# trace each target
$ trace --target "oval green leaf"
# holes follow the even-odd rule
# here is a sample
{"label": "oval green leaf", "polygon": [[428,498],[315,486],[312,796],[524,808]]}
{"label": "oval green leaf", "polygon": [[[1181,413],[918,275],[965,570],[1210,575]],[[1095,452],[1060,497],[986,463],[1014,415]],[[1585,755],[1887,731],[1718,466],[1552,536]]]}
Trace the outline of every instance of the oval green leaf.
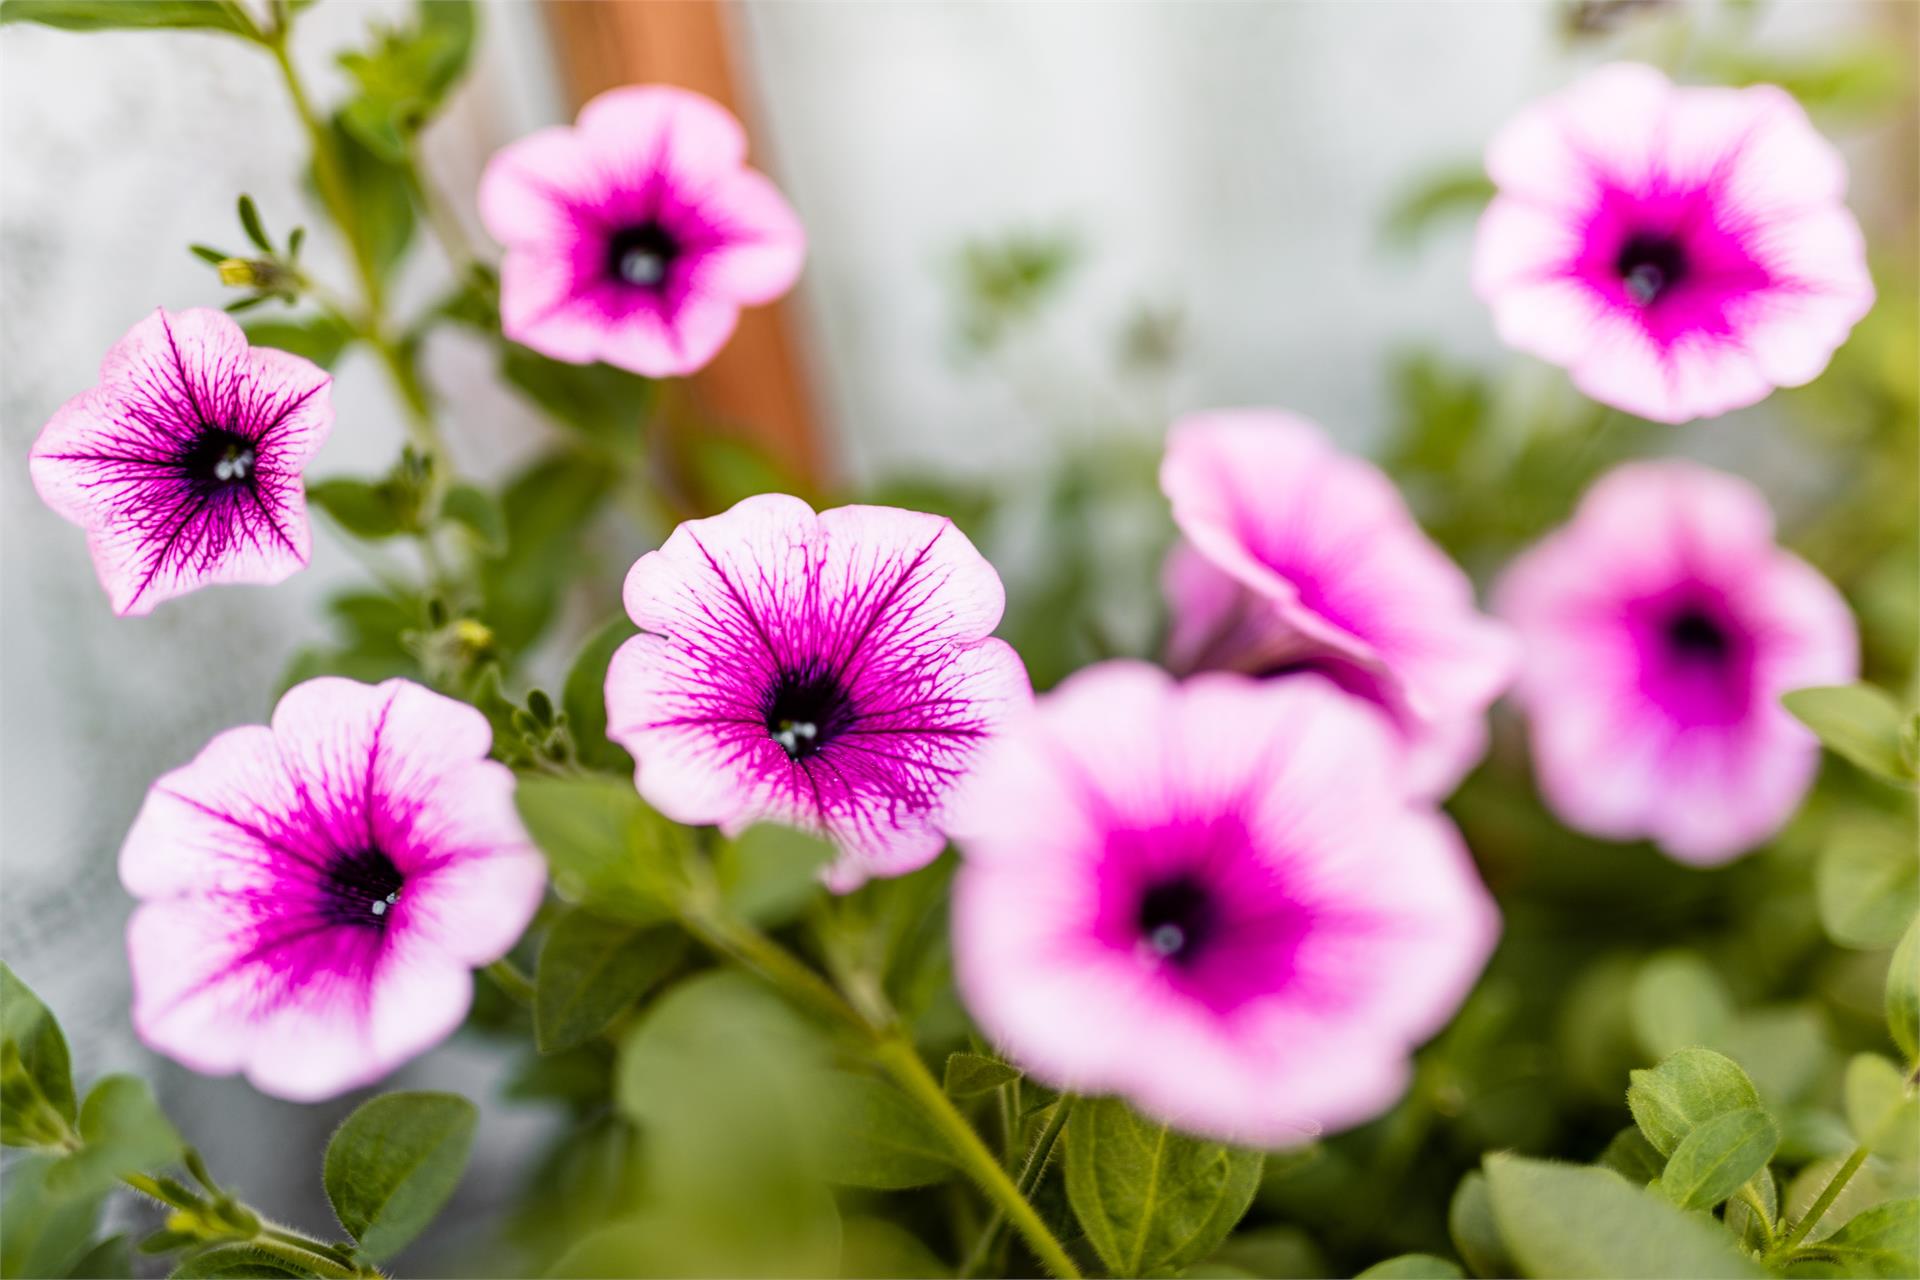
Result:
{"label": "oval green leaf", "polygon": [[456,1189],[468,1160],[477,1123],[478,1111],[467,1099],[446,1093],[404,1092],[379,1096],[354,1111],[335,1133],[326,1150],[323,1171],[324,1188],[340,1222],[368,1256],[376,1259],[392,1255],[418,1235]]}

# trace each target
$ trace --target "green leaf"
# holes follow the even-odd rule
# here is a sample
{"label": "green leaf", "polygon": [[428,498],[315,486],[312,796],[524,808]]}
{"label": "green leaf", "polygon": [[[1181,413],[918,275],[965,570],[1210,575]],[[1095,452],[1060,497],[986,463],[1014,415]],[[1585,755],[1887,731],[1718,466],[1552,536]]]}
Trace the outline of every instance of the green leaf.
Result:
{"label": "green leaf", "polygon": [[100,1241],[85,1253],[66,1274],[72,1280],[132,1280],[136,1276],[131,1239],[126,1234],[116,1234]]}
{"label": "green leaf", "polygon": [[344,171],[344,179],[351,202],[349,214],[368,249],[372,264],[380,275],[388,275],[405,254],[414,231],[415,213],[407,167],[371,148],[337,115],[329,127],[330,141]]}
{"label": "green leaf", "polygon": [[552,1053],[578,1045],[597,1035],[670,972],[686,952],[686,936],[674,928],[640,926],[605,920],[577,909],[561,915],[549,931],[537,959],[534,1013],[537,1045],[541,1053]]}
{"label": "green leaf", "polygon": [[404,1092],[382,1095],[357,1108],[335,1133],[325,1152],[323,1184],[338,1220],[369,1257],[379,1259],[397,1252],[422,1231],[457,1187],[469,1156],[478,1119],[477,1109],[467,1099],[447,1093]]}
{"label": "green leaf", "polygon": [[641,439],[641,427],[652,403],[653,387],[648,380],[605,364],[575,365],[550,359],[518,345],[503,345],[500,368],[503,378],[555,420],[601,443],[636,451]]}
{"label": "green leaf", "polygon": [[129,29],[201,29],[250,36],[254,33],[235,14],[232,8],[209,0],[0,0],[0,23],[29,22],[74,31]]}
{"label": "green leaf", "polygon": [[1378,1263],[1358,1273],[1357,1280],[1456,1280],[1464,1274],[1456,1264],[1434,1255],[1417,1253],[1397,1256]]}
{"label": "green leaf", "polygon": [[406,161],[410,141],[430,120],[468,64],[474,42],[475,16],[471,0],[423,0],[415,6],[416,21],[411,27],[380,30],[372,51],[343,53],[338,60],[358,84],[359,93],[342,111],[342,121],[367,147],[384,158],[397,163]]}
{"label": "green leaf", "polygon": [[760,823],[720,846],[716,853],[716,873],[723,899],[732,912],[758,926],[771,927],[793,920],[820,892],[820,871],[836,854],[833,845],[817,836],[772,823]]}
{"label": "green leaf", "polygon": [[634,764],[625,751],[608,739],[605,689],[608,670],[614,652],[638,631],[634,624],[623,613],[596,630],[575,658],[567,674],[562,694],[562,703],[582,764],[590,767],[630,775]]}
{"label": "green leaf", "polygon": [[1630,993],[1629,1016],[1634,1035],[1651,1059],[1660,1060],[1686,1046],[1716,1043],[1724,1037],[1733,1020],[1733,1005],[1718,974],[1698,954],[1677,950],[1660,953],[1648,959],[1637,972]]}
{"label": "green leaf", "polygon": [[[1449,1233],[1456,1250],[1475,1276],[1486,1278],[1511,1276],[1518,1273],[1495,1221],[1486,1175],[1478,1169],[1465,1175],[1456,1189],[1449,1207],[1448,1221]],[[1636,1130],[1625,1131],[1638,1136]]]}
{"label": "green leaf", "polygon": [[1920,915],[1909,926],[1893,954],[1885,989],[1885,1009],[1891,1037],[1910,1064],[1920,1059]]}
{"label": "green leaf", "polygon": [[238,1243],[221,1245],[197,1252],[183,1259],[169,1274],[171,1280],[238,1280],[243,1277],[252,1278],[297,1277],[307,1274],[264,1250],[249,1244]]}
{"label": "green leaf", "polygon": [[497,555],[505,550],[507,539],[505,517],[499,505],[490,495],[473,485],[462,483],[450,487],[442,500],[441,515],[445,519],[461,526],[473,535],[477,548],[490,555]]}
{"label": "green leaf", "polygon": [[1849,1274],[1891,1278],[1920,1276],[1920,1198],[1905,1198],[1877,1205],[1857,1215],[1838,1231],[1820,1242],[1820,1249],[1840,1252]]}
{"label": "green leaf", "polygon": [[243,193],[237,199],[237,216],[247,237],[259,249],[268,254],[274,253],[273,246],[265,230],[255,203],[249,195]]}
{"label": "green leaf", "polygon": [[58,1147],[70,1136],[77,1110],[67,1045],[56,1018],[8,966],[0,962],[0,1142],[7,1146]]}
{"label": "green leaf", "polygon": [[92,1087],[79,1111],[78,1130],[84,1147],[60,1160],[45,1175],[48,1193],[63,1196],[91,1196],[108,1190],[122,1175],[153,1170],[179,1159],[184,1143],[160,1109],[145,1081],[130,1075],[115,1075],[103,1078]]}
{"label": "green leaf", "polygon": [[1773,1230],[1771,1224],[1777,1221],[1779,1210],[1779,1192],[1771,1168],[1764,1168],[1750,1181],[1754,1192],[1764,1208],[1764,1216],[1757,1215],[1746,1197],[1736,1195],[1727,1201],[1723,1220],[1728,1229],[1738,1236],[1749,1249],[1757,1253],[1765,1253]]}
{"label": "green leaf", "polygon": [[1310,1234],[1295,1226],[1267,1226],[1234,1232],[1208,1260],[1208,1264],[1233,1268],[1239,1274],[1283,1280],[1331,1276],[1337,1274],[1327,1263]]}
{"label": "green leaf", "polygon": [[679,889],[676,846],[682,834],[642,802],[627,779],[596,776],[565,777],[543,776],[520,777],[515,793],[516,806],[533,839],[547,857],[556,888],[562,896],[607,917],[637,924],[656,923],[673,915],[672,897]]}
{"label": "green leaf", "polygon": [[1837,825],[1816,867],[1816,898],[1823,927],[1834,941],[1844,946],[1872,950],[1893,945],[1920,908],[1920,858],[1915,857],[1915,835],[1910,823],[1860,818]]}
{"label": "green leaf", "polygon": [[838,1070],[825,1076],[818,1141],[824,1176],[834,1183],[880,1189],[900,1189],[938,1183],[952,1176],[951,1145],[895,1087],[883,1080]]}
{"label": "green leaf", "polygon": [[1692,1277],[1696,1280],[1764,1274],[1738,1251],[1731,1237],[1714,1222],[1682,1211],[1646,1189],[1634,1187],[1610,1171],[1494,1153],[1484,1162],[1495,1218],[1522,1275],[1533,1277]]}
{"label": "green leaf", "polygon": [[332,317],[323,313],[289,319],[256,319],[243,326],[250,344],[278,349],[307,359],[324,369],[332,369],[354,335]]}
{"label": "green leaf", "polygon": [[1825,746],[1867,772],[1891,781],[1912,783],[1915,770],[1902,753],[1902,735],[1909,717],[1889,694],[1869,684],[1844,685],[1793,690],[1782,697],[1786,709],[1815,732]]}
{"label": "green leaf", "polygon": [[1766,1167],[1779,1143],[1779,1130],[1769,1115],[1756,1107],[1722,1113],[1691,1129],[1670,1156],[1658,1183],[1662,1195],[1684,1209],[1706,1209],[1718,1205]]}
{"label": "green leaf", "polygon": [[351,535],[365,540],[378,540],[394,536],[406,531],[403,515],[393,500],[392,492],[387,485],[343,477],[310,482],[306,486],[308,501],[319,508]]}
{"label": "green leaf", "polygon": [[1098,1098],[1079,1101],[1067,1123],[1066,1180],[1069,1203],[1093,1247],[1114,1275],[1143,1275],[1179,1269],[1210,1255],[1247,1211],[1259,1182],[1262,1154],[1182,1135],[1137,1114],[1117,1098]]}
{"label": "green leaf", "polygon": [[1478,214],[1494,196],[1494,185],[1481,169],[1475,167],[1449,171],[1427,178],[1394,203],[1383,228],[1383,235],[1391,244],[1410,245],[1445,217]]}
{"label": "green leaf", "polygon": [[1920,1095],[1911,1088],[1899,1067],[1879,1054],[1865,1053],[1854,1056],[1847,1066],[1844,1081],[1845,1112],[1849,1129],[1858,1143],[1890,1161],[1905,1163],[1920,1157]]}
{"label": "green leaf", "polygon": [[1611,1169],[1629,1181],[1641,1185],[1646,1185],[1659,1178],[1665,1166],[1665,1156],[1657,1150],[1637,1126],[1628,1126],[1617,1133],[1604,1150],[1596,1163]]}
{"label": "green leaf", "polygon": [[944,1070],[944,1090],[950,1096],[960,1100],[990,1092],[1023,1076],[1020,1070],[995,1058],[967,1052],[954,1052],[947,1058]]}
{"label": "green leaf", "polygon": [[103,1196],[63,1197],[48,1193],[44,1178],[55,1163],[55,1158],[29,1154],[7,1164],[0,1191],[0,1277],[42,1277],[68,1275],[94,1239]]}
{"label": "green leaf", "polygon": [[542,458],[508,484],[500,499],[507,532],[506,554],[488,562],[483,569],[484,616],[506,650],[519,651],[535,640],[551,621],[564,584],[582,576],[581,536],[612,490],[615,475],[605,463],[579,454],[561,453]]}
{"label": "green leaf", "polygon": [[1738,1064],[1718,1053],[1696,1046],[1677,1051],[1654,1068],[1631,1071],[1627,1100],[1636,1123],[1656,1149],[1669,1157],[1693,1129],[1722,1114],[1759,1107],[1759,1096],[1750,1079]]}

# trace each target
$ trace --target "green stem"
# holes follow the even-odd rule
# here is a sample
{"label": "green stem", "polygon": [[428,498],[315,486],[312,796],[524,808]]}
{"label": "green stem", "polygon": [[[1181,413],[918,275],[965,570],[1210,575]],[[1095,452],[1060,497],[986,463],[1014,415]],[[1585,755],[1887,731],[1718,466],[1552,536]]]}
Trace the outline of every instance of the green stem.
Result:
{"label": "green stem", "polygon": [[1771,1215],[1760,1198],[1751,1180],[1742,1186],[1737,1194],[1746,1205],[1760,1227],[1767,1250],[1771,1251],[1775,1241],[1775,1230]]}
{"label": "green stem", "polygon": [[1791,1250],[1801,1242],[1820,1221],[1868,1157],[1869,1149],[1863,1146],[1855,1149],[1835,1173],[1818,1197],[1781,1243],[1780,1251]]}
{"label": "green stem", "polygon": [[[1063,1094],[1058,1098],[1019,1173],[1016,1186],[1022,1197],[1029,1202],[1045,1171],[1074,1102],[1074,1094]],[[962,1278],[977,1276],[983,1268],[1005,1225],[1006,1217],[997,1206],[982,1230],[959,1273]]]}
{"label": "green stem", "polygon": [[[255,1214],[260,1223],[258,1230],[251,1235],[226,1234],[220,1226],[197,1232],[206,1245],[242,1245],[261,1251],[328,1280],[350,1280],[380,1273],[359,1267],[338,1247],[268,1223]],[[207,1222],[208,1203],[196,1198],[182,1199],[145,1173],[122,1174],[121,1181],[134,1190],[186,1215],[188,1220],[197,1223]]]}

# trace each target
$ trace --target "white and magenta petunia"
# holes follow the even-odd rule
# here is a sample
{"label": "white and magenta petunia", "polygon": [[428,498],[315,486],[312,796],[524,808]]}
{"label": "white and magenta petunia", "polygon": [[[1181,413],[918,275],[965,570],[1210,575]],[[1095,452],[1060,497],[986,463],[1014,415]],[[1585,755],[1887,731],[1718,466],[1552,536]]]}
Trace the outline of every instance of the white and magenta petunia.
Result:
{"label": "white and magenta petunia", "polygon": [[1515,561],[1499,585],[1495,606],[1520,630],[1525,658],[1517,694],[1529,718],[1535,771],[1545,798],[1562,820],[1584,832],[1612,839],[1650,838],[1676,859],[1695,864],[1725,863],[1768,838],[1795,810],[1818,769],[1818,742],[1780,704],[1781,695],[1799,687],[1848,683],[1858,672],[1856,627],[1841,595],[1812,567],[1775,544],[1772,514],[1764,497],[1744,481],[1688,462],[1623,465],[1599,480],[1570,522]]}
{"label": "white and magenta petunia", "polygon": [[788,291],[801,271],[805,233],[782,195],[764,176],[743,166],[747,139],[737,119],[709,98],[667,85],[613,89],[585,104],[574,127],[549,127],[507,146],[489,160],[478,195],[482,220],[506,250],[501,271],[501,320],[505,336],[553,358],[574,363],[603,361],[652,378],[690,373],[706,365],[732,335],[741,306],[767,303]]}
{"label": "white and magenta petunia", "polygon": [[1450,790],[1485,751],[1485,711],[1509,682],[1517,657],[1507,628],[1476,611],[1471,582],[1422,532],[1388,478],[1373,464],[1338,451],[1313,424],[1276,410],[1221,410],[1191,415],[1173,426],[1160,478],[1183,538],[1169,557],[1162,577],[1172,616],[1167,658],[1176,671],[1229,669],[1273,678],[1312,671],[1386,713],[1404,747],[1407,782],[1429,796]]}
{"label": "white and magenta petunia", "polygon": [[1165,1123],[1230,1141],[1277,1147],[1384,1112],[1406,1087],[1410,1050],[1449,1020],[1483,967],[1499,934],[1498,914],[1453,826],[1428,803],[1407,798],[1384,721],[1319,678],[1264,682],[1229,673],[1202,674],[1181,685],[1146,664],[1119,660],[1080,671],[1007,726],[955,807],[955,834],[963,857],[954,888],[953,942],[959,990],[978,1023],[1010,1059],[1050,1085],[1079,1092],[1117,1093]]}
{"label": "white and magenta petunia", "polygon": [[1655,421],[1679,423],[1752,405],[1780,386],[1799,386],[1816,377],[1874,300],[1860,227],[1845,205],[1845,164],[1788,93],[1771,85],[1740,89],[1676,87],[1650,66],[1616,63],[1525,109],[1494,138],[1485,162],[1498,191],[1479,225],[1472,272],[1475,291],[1490,305],[1503,341],[1567,368],[1579,389],[1596,400]]}
{"label": "white and magenta petunia", "polygon": [[164,600],[216,583],[277,583],[308,564],[312,539],[300,474],[333,427],[329,375],[305,359],[278,350],[250,347],[240,327],[219,310],[193,309],[175,314],[160,309],[129,331],[103,358],[99,385],[68,401],[43,428],[31,451],[30,470],[37,491],[52,510],[84,529],[98,576],[117,615],[144,615]]}
{"label": "white and magenta petunia", "polygon": [[686,523],[633,566],[625,585],[625,607],[644,633],[627,642],[613,658],[607,682],[609,733],[635,756],[640,794],[669,818],[735,832],[762,818],[825,833],[842,851],[826,877],[837,891],[920,867],[939,855],[944,802],[1007,715],[1032,697],[1024,667],[1010,646],[990,636],[1005,606],[1001,580],[963,534],[945,518],[886,507],[850,506],[819,513],[792,496],[761,494],[716,517]]}
{"label": "white and magenta petunia", "polygon": [[401,679],[374,686],[321,677],[287,691],[268,726],[239,727],[217,735],[192,762],[155,782],[120,854],[122,883],[141,902],[128,928],[135,1030],[149,1046],[204,1074],[243,1072],[261,1091],[295,1100],[319,1100],[371,1082],[448,1036],[462,1021],[472,997],[471,970],[503,957],[532,918],[544,893],[545,867],[514,812],[512,772],[488,758],[491,729],[479,711]]}

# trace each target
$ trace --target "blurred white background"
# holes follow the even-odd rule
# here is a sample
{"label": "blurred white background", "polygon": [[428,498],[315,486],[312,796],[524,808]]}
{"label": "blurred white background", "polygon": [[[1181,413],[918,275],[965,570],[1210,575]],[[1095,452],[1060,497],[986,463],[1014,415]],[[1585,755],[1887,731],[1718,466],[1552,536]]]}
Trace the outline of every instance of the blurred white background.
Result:
{"label": "blurred white background", "polygon": [[[1187,318],[1190,355],[1175,393],[1179,406],[1260,401],[1294,407],[1363,446],[1386,414],[1385,362],[1407,340],[1492,358],[1491,326],[1466,287],[1467,225],[1451,226],[1416,256],[1383,249],[1379,227],[1395,200],[1433,171],[1473,163],[1490,132],[1520,103],[1574,75],[1556,6],[1516,3],[856,4],[767,2],[744,6],[737,29],[758,104],[754,160],[782,182],[810,231],[812,249],[799,300],[827,429],[848,468],[862,477],[905,466],[1006,471],[1045,454],[1048,432],[1079,415],[1077,370],[1100,368],[1117,320],[1142,301],[1177,306]],[[318,1136],[345,1108],[295,1108],[148,1061],[128,1029],[115,851],[149,781],[227,725],[263,719],[288,655],[316,635],[319,601],[358,569],[324,530],[310,571],[275,589],[221,588],[166,605],[148,619],[115,620],[94,581],[81,535],[38,504],[26,475],[27,448],[54,407],[92,383],[99,355],[146,311],[226,301],[187,243],[235,244],[234,195],[252,192],[272,228],[318,220],[301,204],[299,136],[268,59],[238,41],[191,33],[78,35],[17,25],[0,32],[0,643],[1,947],[66,1022],[83,1076],[137,1064],[157,1077],[183,1127],[263,1206],[321,1229]],[[1065,401],[1043,417],[956,358],[945,277],[963,240],[1019,227],[1071,230],[1086,247],[1086,264],[1051,332]],[[484,158],[504,140],[566,116],[539,13],[530,3],[490,0],[477,71],[428,140],[432,170],[466,212]],[[543,428],[491,378],[487,352],[449,336],[427,358],[463,471],[495,477],[531,451]],[[337,369],[338,424],[313,473],[372,473],[392,460],[401,425],[378,368],[356,355]],[[343,83],[331,55],[398,3],[327,0],[304,17],[298,54],[323,97]],[[499,1195],[534,1117],[491,1110],[466,1198]],[[1769,40],[1826,39],[1874,18],[1869,6],[1808,3],[1771,10]],[[409,1069],[406,1080],[485,1092],[500,1067],[483,1049],[453,1044]],[[401,304],[432,296],[447,270],[431,248],[415,254]],[[311,254],[323,271],[340,260],[323,234]],[[285,1144],[259,1142],[261,1124],[287,1130]]]}

